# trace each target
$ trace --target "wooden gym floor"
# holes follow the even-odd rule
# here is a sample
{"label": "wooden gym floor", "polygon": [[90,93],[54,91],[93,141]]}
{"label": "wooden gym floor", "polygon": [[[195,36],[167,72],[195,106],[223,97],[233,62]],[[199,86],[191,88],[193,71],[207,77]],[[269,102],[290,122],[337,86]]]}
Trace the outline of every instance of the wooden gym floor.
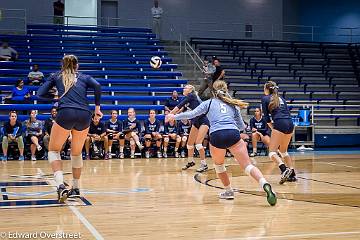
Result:
{"label": "wooden gym floor", "polygon": [[[217,195],[221,190],[221,183],[217,180],[213,169],[203,174],[196,174],[194,170],[180,171],[185,159],[155,159],[93,160],[84,162],[84,170],[81,181],[82,191],[84,198],[59,206],[55,201],[55,192],[49,166],[47,161],[26,162],[11,161],[0,164],[0,185],[2,194],[0,202],[1,213],[0,238],[9,239],[11,234],[19,233],[44,234],[67,233],[75,234],[72,239],[129,239],[360,239],[360,154],[337,154],[325,155],[311,153],[304,155],[294,155],[299,179],[297,183],[287,183],[281,186],[277,183],[279,179],[279,169],[265,157],[256,157],[254,162],[262,171],[279,196],[278,204],[274,207],[269,206],[258,184],[243,173],[232,159],[228,159],[227,163],[233,186],[238,190],[234,201],[218,200]],[[64,172],[70,171],[70,161],[64,161]],[[71,185],[71,175],[67,173],[64,180]]]}

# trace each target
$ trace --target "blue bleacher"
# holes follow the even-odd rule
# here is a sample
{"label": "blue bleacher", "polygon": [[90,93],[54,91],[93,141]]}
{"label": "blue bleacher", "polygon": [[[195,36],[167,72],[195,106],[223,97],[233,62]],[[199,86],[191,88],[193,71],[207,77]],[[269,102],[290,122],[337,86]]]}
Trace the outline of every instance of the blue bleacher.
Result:
{"label": "blue bleacher", "polygon": [[[74,54],[78,56],[80,63],[80,71],[97,79],[102,86],[103,99],[102,110],[105,114],[105,120],[109,117],[106,112],[113,109],[122,111],[132,107],[140,111],[137,118],[144,119],[149,115],[141,113],[153,109],[160,111],[164,110],[163,102],[170,97],[172,90],[182,91],[181,85],[186,84],[187,80],[178,78],[182,76],[181,72],[175,71],[177,64],[171,64],[172,60],[167,54],[163,46],[159,45],[159,41],[149,28],[129,28],[119,27],[115,28],[99,27],[65,26],[45,24],[41,25],[29,25],[27,35],[0,35],[0,39],[7,39],[10,43],[20,54],[18,61],[14,62],[0,62],[0,90],[5,97],[14,87],[14,83],[20,78],[27,82],[27,76],[33,64],[38,64],[46,79],[50,73],[60,70],[60,61],[64,54]],[[48,112],[54,103],[47,103],[35,96],[31,96],[30,101],[37,101],[37,104],[1,104],[0,109],[0,120],[8,119],[8,110],[27,111],[33,109],[39,110],[38,119],[45,119],[50,116],[41,112]],[[149,63],[151,56],[161,56],[163,63],[160,69],[152,69]],[[90,88],[88,98],[91,103],[95,99]],[[36,92],[39,86],[27,86],[32,92]],[[28,119],[27,115],[19,115],[19,120]]]}

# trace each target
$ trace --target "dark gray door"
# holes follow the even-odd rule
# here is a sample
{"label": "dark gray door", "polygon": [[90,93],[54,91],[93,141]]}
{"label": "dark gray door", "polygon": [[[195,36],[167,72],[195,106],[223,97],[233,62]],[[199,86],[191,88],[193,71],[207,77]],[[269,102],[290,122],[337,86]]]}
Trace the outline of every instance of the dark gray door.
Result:
{"label": "dark gray door", "polygon": [[102,0],[101,3],[101,24],[103,25],[116,26],[118,25],[117,21],[118,15],[118,1],[110,1]]}

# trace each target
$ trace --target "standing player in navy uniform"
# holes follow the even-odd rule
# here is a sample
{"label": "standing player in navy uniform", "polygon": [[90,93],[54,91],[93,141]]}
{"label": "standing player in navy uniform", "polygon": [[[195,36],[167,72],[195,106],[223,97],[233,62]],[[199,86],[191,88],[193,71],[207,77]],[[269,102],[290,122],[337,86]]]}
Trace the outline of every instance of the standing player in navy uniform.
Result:
{"label": "standing player in navy uniform", "polygon": [[[75,196],[80,194],[79,185],[79,181],[83,164],[82,155],[82,150],[90,125],[92,112],[89,108],[89,104],[87,98],[87,89],[94,89],[95,99],[95,114],[101,118],[103,115],[100,110],[101,86],[96,80],[89,76],[78,72],[78,61],[75,55],[65,55],[63,58],[61,71],[51,74],[47,81],[40,87],[37,93],[40,98],[45,98],[49,99],[49,92],[55,85],[59,93],[58,113],[55,122],[52,127],[49,145],[48,159],[54,173],[54,178],[57,186],[58,198],[58,202],[63,203],[69,195]],[[65,187],[63,178],[62,163],[60,153],[62,147],[69,136],[70,131],[72,135],[71,150],[71,161],[73,177],[72,189],[70,191]]]}
{"label": "standing player in navy uniform", "polygon": [[134,108],[129,108],[128,111],[128,118],[123,121],[124,132],[126,132],[125,136],[125,140],[129,140],[130,141],[131,155],[131,159],[135,158],[135,148],[136,148],[135,144],[137,145],[140,151],[144,148],[139,139],[140,139],[141,129],[141,124],[136,118],[136,114]]}
{"label": "standing player in navy uniform", "polygon": [[119,148],[120,152],[119,154],[119,158],[123,159],[124,157],[124,152],[123,154],[125,142],[125,136],[123,132],[123,125],[121,121],[117,119],[118,115],[118,113],[116,110],[112,110],[111,113],[111,117],[105,124],[108,139],[109,157],[110,158],[112,158],[111,151],[112,153],[112,148],[113,140],[118,140],[119,142]]}
{"label": "standing player in navy uniform", "polygon": [[[206,161],[204,148],[202,144],[205,137],[209,129],[209,121],[205,115],[201,115],[191,119],[192,125],[189,136],[187,145],[188,153],[188,163],[181,169],[185,170],[191,167],[195,166],[194,157],[193,158],[194,152],[194,144],[199,153],[201,161],[200,167],[196,170],[199,172],[207,171],[208,167]],[[179,112],[185,106],[188,110],[192,110],[199,106],[202,101],[197,94],[193,85],[186,85],[183,90],[184,99],[169,113],[174,114]]]}
{"label": "standing player in navy uniform", "polygon": [[245,126],[241,115],[239,107],[243,108],[248,106],[248,104],[236,99],[232,99],[228,93],[227,84],[223,81],[217,80],[213,85],[213,94],[215,98],[210,99],[202,103],[192,111],[183,113],[176,115],[169,114],[167,117],[168,120],[174,119],[178,120],[183,119],[187,119],[206,114],[210,122],[210,149],[215,165],[215,170],[222,182],[225,188],[225,191],[219,195],[220,199],[234,199],[234,192],[231,186],[224,162],[226,151],[228,148],[245,172],[256,180],[267,194],[267,200],[270,205],[275,205],[277,201],[276,195],[272,190],[271,186],[266,180],[259,169],[251,164],[246,145],[240,136],[240,130],[244,129]]}
{"label": "standing player in navy uniform", "polygon": [[150,110],[149,113],[149,118],[144,121],[145,129],[145,137],[144,135],[145,140],[145,144],[146,150],[145,154],[146,158],[150,157],[149,147],[150,148],[152,140],[156,140],[157,153],[157,157],[160,158],[162,157],[161,150],[161,145],[162,137],[159,130],[161,125],[160,121],[156,119],[156,111],[154,110]]}
{"label": "standing player in navy uniform", "polygon": [[[286,100],[278,95],[278,87],[274,81],[268,81],[264,86],[264,93],[266,95],[262,97],[262,109],[264,114],[264,118],[269,126],[272,130],[270,143],[269,146],[269,158],[277,163],[280,169],[282,174],[281,179],[279,183],[282,184],[287,181],[296,181],[296,177],[294,167],[292,160],[287,151],[291,138],[293,134],[294,127],[289,110],[286,103]],[[277,155],[278,148],[279,148],[282,159]],[[283,158],[289,167],[289,169],[285,164],[282,160]],[[271,122],[270,115],[272,119]]]}
{"label": "standing player in navy uniform", "polygon": [[256,107],[254,117],[253,116],[250,120],[250,126],[252,134],[252,142],[253,152],[249,155],[254,158],[257,154],[257,143],[260,139],[266,146],[269,146],[270,140],[270,136],[269,129],[265,120],[262,116],[261,109]]}
{"label": "standing player in navy uniform", "polygon": [[191,127],[192,127],[190,120],[186,119],[184,119],[178,122],[178,124],[179,134],[181,138],[181,157],[184,158],[185,158],[185,151],[187,142]]}
{"label": "standing player in navy uniform", "polygon": [[177,124],[175,120],[171,120],[171,121],[165,123],[164,128],[164,132],[163,136],[164,140],[163,147],[164,153],[163,153],[165,158],[167,158],[167,151],[169,143],[170,140],[174,140],[176,141],[175,146],[175,151],[174,149],[175,155],[176,159],[177,158],[179,157],[179,153],[178,150],[180,145],[181,139],[181,138],[178,133],[178,129]]}

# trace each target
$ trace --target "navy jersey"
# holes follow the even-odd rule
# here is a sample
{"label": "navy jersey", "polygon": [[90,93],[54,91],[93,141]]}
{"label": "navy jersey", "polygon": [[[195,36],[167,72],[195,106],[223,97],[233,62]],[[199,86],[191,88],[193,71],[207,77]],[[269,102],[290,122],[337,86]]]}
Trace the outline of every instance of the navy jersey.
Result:
{"label": "navy jersey", "polygon": [[107,129],[117,132],[115,133],[122,132],[123,128],[123,125],[121,121],[119,120],[114,121],[116,122],[112,122],[110,118],[105,124],[106,129]]}
{"label": "navy jersey", "polygon": [[256,128],[258,132],[262,133],[263,134],[267,132],[268,130],[267,122],[266,122],[264,118],[262,118],[259,120],[258,120],[254,117],[253,116],[250,120],[250,126],[251,130],[254,128]]}
{"label": "navy jersey", "polygon": [[136,118],[132,120],[131,120],[128,118],[123,121],[123,125],[124,129],[129,129],[130,127],[131,126],[135,124],[135,128],[132,128],[134,132],[136,132],[140,133],[141,131],[141,125],[140,120],[139,122]]}
{"label": "navy jersey", "polygon": [[89,132],[89,134],[95,134],[100,135],[106,132],[105,124],[103,122],[99,122],[98,125],[95,125],[93,121],[92,121],[90,125]]}
{"label": "navy jersey", "polygon": [[178,128],[179,134],[183,134],[188,135],[190,134],[191,126],[191,124],[189,120],[186,124],[181,121],[179,121],[178,124]]}
{"label": "navy jersey", "polygon": [[271,95],[265,95],[267,96],[263,96],[261,100],[262,104],[262,109],[265,121],[268,123],[271,122],[270,116],[271,114],[271,117],[274,122],[278,119],[291,119],[290,111],[289,110],[287,106],[285,98],[279,97],[280,104],[279,107],[272,110],[270,113],[269,106],[271,99]]}
{"label": "navy jersey", "polygon": [[170,124],[170,122],[166,123],[165,122],[164,129],[164,134],[171,134],[175,133],[178,134],[178,130],[176,122],[175,121],[173,125]]}
{"label": "navy jersey", "polygon": [[73,87],[63,96],[65,89],[62,78],[61,71],[54,73],[50,74],[48,80],[38,89],[37,94],[39,98],[45,99],[49,99],[49,90],[56,86],[60,98],[58,106],[59,109],[64,108],[73,108],[85,110],[89,111],[89,103],[87,99],[87,91],[89,88],[94,89],[95,99],[95,105],[100,105],[101,93],[101,85],[94,79],[91,76],[80,73],[77,74],[77,80]]}
{"label": "navy jersey", "polygon": [[155,119],[155,120],[152,124],[149,119],[147,119],[144,121],[145,129],[145,134],[151,134],[153,132],[159,132],[160,126],[161,125],[159,120]]}
{"label": "navy jersey", "polygon": [[10,134],[14,135],[14,136],[18,137],[22,135],[22,131],[23,131],[22,125],[20,121],[16,120],[15,124],[13,127],[10,123],[10,121],[5,122],[3,126],[3,135],[6,136]]}
{"label": "navy jersey", "polygon": [[224,102],[218,99],[214,98],[201,103],[200,105],[193,110],[188,112],[182,113],[175,115],[175,120],[188,119],[194,118],[201,115],[205,114],[209,120],[210,124],[210,133],[220,130],[227,129],[231,129],[244,130],[245,126],[238,107],[235,107]]}
{"label": "navy jersey", "polygon": [[183,99],[177,106],[180,110],[182,107],[186,107],[188,110],[192,110],[194,109],[201,104],[202,101],[201,100],[196,94],[192,93],[191,93],[186,96],[185,95]]}

